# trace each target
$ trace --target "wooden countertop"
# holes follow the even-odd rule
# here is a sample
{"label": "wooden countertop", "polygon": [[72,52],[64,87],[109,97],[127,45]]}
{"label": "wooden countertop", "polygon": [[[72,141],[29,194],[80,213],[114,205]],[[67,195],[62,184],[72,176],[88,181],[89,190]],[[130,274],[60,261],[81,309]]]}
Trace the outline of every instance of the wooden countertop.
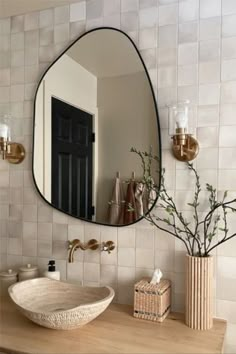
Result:
{"label": "wooden countertop", "polygon": [[137,319],[132,316],[132,307],[125,305],[112,304],[103,314],[93,321],[80,329],[68,331],[58,331],[44,328],[37,325],[25,318],[16,308],[12,302],[1,299],[0,306],[0,350],[6,353],[61,354],[96,353],[166,353],[221,353],[227,323],[223,320],[214,320],[214,325],[213,329],[204,332],[192,330],[184,325],[183,314],[172,314],[162,323],[158,323]]}

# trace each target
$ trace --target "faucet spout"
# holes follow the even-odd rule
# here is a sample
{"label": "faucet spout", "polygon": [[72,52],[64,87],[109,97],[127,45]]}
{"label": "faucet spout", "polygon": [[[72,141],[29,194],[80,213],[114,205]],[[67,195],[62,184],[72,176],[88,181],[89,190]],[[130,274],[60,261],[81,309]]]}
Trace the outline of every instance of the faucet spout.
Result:
{"label": "faucet spout", "polygon": [[68,259],[69,263],[73,263],[74,261],[74,253],[76,249],[80,247],[80,243],[81,244],[79,239],[74,239],[73,241],[69,243],[69,254]]}

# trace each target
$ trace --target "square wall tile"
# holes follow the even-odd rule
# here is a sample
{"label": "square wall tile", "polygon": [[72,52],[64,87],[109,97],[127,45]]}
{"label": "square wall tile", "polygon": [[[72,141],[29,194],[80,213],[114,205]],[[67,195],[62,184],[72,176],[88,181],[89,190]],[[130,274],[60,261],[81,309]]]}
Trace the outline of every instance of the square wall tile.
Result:
{"label": "square wall tile", "polygon": [[38,47],[39,45],[39,30],[37,29],[38,30],[34,30],[26,31],[25,34],[25,47]]}
{"label": "square wall tile", "polygon": [[200,0],[200,16],[201,18],[205,18],[216,17],[221,15],[221,0]]}
{"label": "square wall tile", "polygon": [[12,51],[16,50],[15,51],[24,49],[24,32],[21,32],[17,33],[11,34],[11,49]]}
{"label": "square wall tile", "polygon": [[179,2],[179,21],[180,23],[190,21],[194,21],[198,19],[199,15],[199,0],[185,0],[187,1],[183,1]]}
{"label": "square wall tile", "polygon": [[84,263],[84,280],[86,281],[90,281],[99,282],[100,280],[100,264],[90,263]]}
{"label": "square wall tile", "polygon": [[236,63],[236,59],[231,59],[233,60],[223,60],[222,62],[221,77],[222,81],[232,81],[236,80],[236,66],[235,68]]}
{"label": "square wall tile", "polygon": [[76,238],[82,240],[80,241],[84,241],[84,225],[68,225],[68,240],[72,240],[71,241]]}
{"label": "square wall tile", "polygon": [[179,190],[192,190],[195,184],[195,179],[193,174],[191,174],[189,170],[177,170],[176,173],[176,189]]}
{"label": "square wall tile", "polygon": [[139,268],[153,268],[154,266],[154,250],[152,249],[142,249],[136,248],[136,267]]}
{"label": "square wall tile", "polygon": [[39,27],[42,28],[47,27],[53,25],[54,21],[54,13],[53,9],[47,9],[39,12]]}
{"label": "square wall tile", "polygon": [[199,127],[198,129],[197,127],[197,138],[201,147],[201,148],[216,147],[217,147],[218,143],[218,127],[206,127],[208,128],[203,127]]}
{"label": "square wall tile", "polygon": [[23,219],[24,221],[35,222],[37,221],[37,205],[24,205],[23,210]]}
{"label": "square wall tile", "polygon": [[37,246],[37,253],[38,257],[52,257],[52,244],[51,242],[43,241],[39,240]]}
{"label": "square wall tile", "polygon": [[120,0],[104,0],[104,16],[109,16],[114,15],[120,13],[121,9],[121,4]]}
{"label": "square wall tile", "polygon": [[153,249],[154,247],[154,228],[149,229],[137,228],[136,231],[136,248],[149,249]]}
{"label": "square wall tile", "polygon": [[[20,220],[18,221],[22,220],[22,205],[12,204],[10,204],[9,207],[9,211],[7,213],[6,218],[7,218],[9,217],[9,220],[17,220],[15,221]],[[1,210],[3,207],[4,206],[1,206]],[[2,218],[5,218],[5,217],[4,217],[1,215]]]}
{"label": "square wall tile", "polygon": [[23,242],[22,249],[22,253],[24,256],[28,256],[35,257],[37,256],[37,240],[28,240],[24,239]]}
{"label": "square wall tile", "polygon": [[0,35],[0,41],[1,39],[0,46],[0,51],[3,52],[9,52],[11,45],[11,36],[9,35]]}
{"label": "square wall tile", "polygon": [[158,25],[161,26],[176,24],[178,21],[178,5],[176,4],[169,4],[171,5],[161,6],[159,8],[159,21]]}
{"label": "square wall tile", "polygon": [[53,240],[58,241],[67,241],[68,237],[68,225],[66,224],[58,224],[54,223],[53,226]]}
{"label": "square wall tile", "polygon": [[164,66],[166,67],[161,67],[158,71],[158,88],[173,87],[176,85],[177,75],[176,67],[172,66]]}
{"label": "square wall tile", "polygon": [[214,18],[204,19],[200,21],[200,40],[208,40],[217,39],[220,37],[221,33],[221,19],[220,17],[216,17]]}
{"label": "square wall tile", "polygon": [[159,28],[159,32],[158,47],[161,48],[173,48],[177,47],[177,26],[175,25],[170,25],[166,26],[162,26]]}
{"label": "square wall tile", "polygon": [[38,223],[38,240],[43,241],[41,242],[48,241],[52,241],[52,224],[50,223]]}
{"label": "square wall tile", "polygon": [[236,131],[236,127],[228,126],[220,126],[219,133],[219,146],[222,147],[236,147],[235,135]]}
{"label": "square wall tile", "polygon": [[206,105],[202,106],[199,106],[198,109],[198,127],[202,127],[217,126],[219,123],[219,105]]}
{"label": "square wall tile", "polygon": [[15,16],[11,17],[11,33],[23,32],[24,30],[24,16],[22,15],[17,15],[19,16]]}
{"label": "square wall tile", "polygon": [[67,268],[67,279],[76,283],[81,283],[79,282],[83,281],[83,263],[74,261],[76,262],[72,263],[68,263]]}
{"label": "square wall tile", "polygon": [[69,39],[69,23],[65,23],[65,24],[56,25],[54,28],[54,40],[55,44],[62,42],[68,41]]}
{"label": "square wall tile", "polygon": [[166,251],[157,249],[155,252],[155,268],[159,268],[163,271],[168,272],[173,270],[174,268],[174,252],[172,253],[171,254],[169,250]]}
{"label": "square wall tile", "polygon": [[75,3],[70,5],[70,22],[72,22],[81,21],[86,19],[86,3],[85,1],[81,1],[83,2]]}
{"label": "square wall tile", "polygon": [[183,43],[196,42],[198,39],[198,22],[185,22],[187,23],[180,24],[179,27],[179,43]]}
{"label": "square wall tile", "polygon": [[220,41],[218,40],[204,40],[206,41],[201,41],[199,47],[199,56],[200,62],[211,61],[219,60],[220,54]]}
{"label": "square wall tile", "polygon": [[202,105],[210,105],[219,104],[220,98],[220,85],[218,84],[208,84],[204,85],[200,85],[199,88],[199,104]]}
{"label": "square wall tile", "polygon": [[118,303],[123,304],[127,304],[132,305],[133,303],[133,286],[129,287],[130,286],[122,286],[118,287]]}
{"label": "square wall tile", "polygon": [[106,285],[117,284],[117,267],[113,265],[101,265],[100,270],[100,277],[101,285]]}
{"label": "square wall tile", "polygon": [[236,81],[229,81],[231,82],[226,82],[222,83],[221,88],[221,102],[224,104],[232,103],[236,103]]}
{"label": "square wall tile", "polygon": [[70,8],[67,4],[66,6],[62,6],[54,8],[54,23],[55,25],[69,22],[70,12]]}
{"label": "square wall tile", "polygon": [[123,227],[118,229],[118,247],[125,248],[123,247],[127,247],[130,248],[135,247],[135,229],[130,227]]}
{"label": "square wall tile", "polygon": [[118,280],[119,286],[134,286],[135,280],[135,268],[133,267],[118,267]]}
{"label": "square wall tile", "polygon": [[135,266],[135,249],[133,248],[119,248],[118,253],[118,265],[121,266],[126,266],[130,267]]}
{"label": "square wall tile", "polygon": [[198,61],[198,44],[196,43],[187,43],[185,44],[180,44],[178,47],[178,64],[181,65],[196,64]]}
{"label": "square wall tile", "polygon": [[23,239],[29,240],[29,239],[33,240],[37,240],[37,223],[35,222],[23,222]]}
{"label": "square wall tile", "polygon": [[220,124],[223,125],[234,125],[236,124],[235,120],[235,116],[236,104],[221,104],[220,109]]}
{"label": "square wall tile", "polygon": [[53,241],[52,244],[52,255],[54,259],[58,259],[60,260],[67,259],[68,253],[68,246],[67,242],[63,241]]}
{"label": "square wall tile", "polygon": [[222,14],[225,15],[229,15],[235,13],[236,13],[236,4],[234,0],[222,0]]}
{"label": "square wall tile", "polygon": [[157,0],[139,0],[139,8],[142,9],[144,8],[157,6]]}
{"label": "square wall tile", "polygon": [[177,62],[177,49],[175,48],[167,48],[163,47],[165,48],[158,48],[157,57],[158,55],[158,67],[165,66],[176,66]]}
{"label": "square wall tile", "polygon": [[145,28],[151,28],[157,25],[158,21],[158,16],[157,7],[152,7],[154,8],[149,8],[141,9],[139,12],[139,27],[140,29]]}
{"label": "square wall tile", "polygon": [[200,63],[199,68],[199,83],[202,84],[215,83],[220,82],[220,62],[218,61],[214,62],[206,62]]}
{"label": "square wall tile", "polygon": [[25,14],[24,21],[24,30],[26,31],[35,29],[39,28],[39,13],[37,12],[33,12]]}
{"label": "square wall tile", "polygon": [[186,65],[184,66],[179,66],[178,69],[178,86],[188,86],[197,84],[198,76],[198,69],[197,65]]}
{"label": "square wall tile", "polygon": [[121,0],[121,12],[127,12],[138,11],[139,5],[139,1],[137,0]]}
{"label": "square wall tile", "polygon": [[231,37],[236,35],[236,25],[235,23],[236,19],[236,15],[231,15],[229,16],[223,16],[222,19],[222,36],[225,37]]}
{"label": "square wall tile", "polygon": [[232,59],[236,58],[236,37],[228,38],[222,38],[222,58],[227,59]]}
{"label": "square wall tile", "polygon": [[22,255],[22,240],[19,238],[9,238],[8,241],[8,254],[15,255]]}
{"label": "square wall tile", "polygon": [[86,16],[88,20],[89,20],[102,17],[103,13],[103,1],[101,0],[89,0],[87,1],[86,2]]}
{"label": "square wall tile", "polygon": [[126,13],[122,13],[121,16],[121,29],[123,29],[125,31],[134,31],[138,29],[138,14],[135,12],[128,12]]}
{"label": "square wall tile", "polygon": [[236,171],[234,170],[229,170],[223,169],[225,170],[219,170],[219,174],[218,189],[220,190],[224,190],[235,191],[236,189]]}
{"label": "square wall tile", "polygon": [[11,30],[11,23],[10,18],[3,18],[2,20],[1,18],[0,25],[0,34],[9,34]]}

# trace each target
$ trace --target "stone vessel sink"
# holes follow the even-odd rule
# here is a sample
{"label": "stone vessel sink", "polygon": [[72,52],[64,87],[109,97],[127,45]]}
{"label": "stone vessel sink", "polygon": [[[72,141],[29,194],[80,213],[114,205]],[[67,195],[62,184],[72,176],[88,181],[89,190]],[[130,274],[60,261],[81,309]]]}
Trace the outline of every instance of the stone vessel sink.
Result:
{"label": "stone vessel sink", "polygon": [[114,290],[109,287],[84,287],[46,278],[35,278],[37,279],[28,280],[14,284],[8,288],[10,296],[21,312],[29,319],[37,324],[51,329],[66,330],[78,328],[86,324],[94,319],[106,309],[114,297]]}

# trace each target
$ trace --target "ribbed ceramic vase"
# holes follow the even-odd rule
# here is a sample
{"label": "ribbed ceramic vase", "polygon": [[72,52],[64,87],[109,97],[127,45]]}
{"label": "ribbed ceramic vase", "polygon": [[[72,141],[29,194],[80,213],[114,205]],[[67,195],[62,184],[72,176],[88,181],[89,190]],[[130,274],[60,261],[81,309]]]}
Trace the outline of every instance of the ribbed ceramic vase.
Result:
{"label": "ribbed ceramic vase", "polygon": [[213,327],[213,298],[212,294],[213,290],[212,288],[213,278],[213,256],[205,257],[196,257],[187,255],[186,258],[186,318],[185,316],[186,323],[190,328],[198,330],[207,330]]}

